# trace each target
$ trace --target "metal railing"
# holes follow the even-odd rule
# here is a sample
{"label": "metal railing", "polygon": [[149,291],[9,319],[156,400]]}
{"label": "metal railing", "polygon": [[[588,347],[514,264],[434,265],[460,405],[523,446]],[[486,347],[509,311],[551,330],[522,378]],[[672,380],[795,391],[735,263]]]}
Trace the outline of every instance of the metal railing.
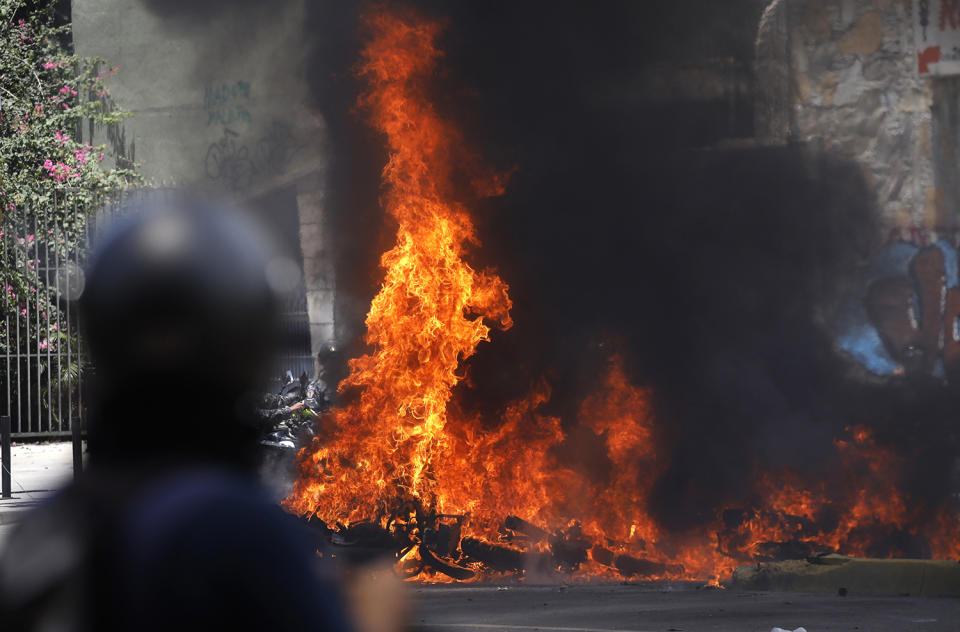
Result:
{"label": "metal railing", "polygon": [[[139,189],[97,200],[80,197],[79,190],[60,188],[50,194],[48,203],[42,208],[24,208],[4,214],[0,227],[0,280],[4,298],[0,324],[0,417],[9,417],[12,438],[71,438],[85,419],[85,399],[84,386],[87,361],[83,340],[79,335],[79,318],[73,300],[83,291],[83,272],[89,245],[116,217],[173,194],[169,189]],[[310,351],[310,335],[304,286],[289,294],[282,306],[285,340],[276,358],[276,376],[290,369],[297,377],[302,371],[312,376],[314,360]]]}
{"label": "metal railing", "polygon": [[0,282],[4,298],[0,323],[0,416],[10,417],[12,438],[44,437],[71,437],[84,415],[84,368],[87,362],[83,341],[79,334],[79,318],[74,301],[83,290],[84,278],[83,271],[89,244],[118,214],[138,208],[151,196],[165,194],[162,190],[147,189],[133,190],[98,199],[78,195],[82,190],[62,187],[50,192],[46,202],[36,208],[19,208],[4,214],[0,227]]}
{"label": "metal railing", "polygon": [[3,316],[0,326],[0,371],[3,375],[3,391],[0,395],[0,414],[11,418],[11,433],[14,438],[38,436],[69,436],[74,418],[80,418],[83,407],[83,375],[84,349],[77,332],[78,323],[76,311],[70,299],[82,289],[82,266],[92,224],[88,219],[88,211],[76,200],[67,203],[69,190],[51,192],[49,204],[40,209],[21,209],[5,214],[0,235],[0,281],[4,293]]}

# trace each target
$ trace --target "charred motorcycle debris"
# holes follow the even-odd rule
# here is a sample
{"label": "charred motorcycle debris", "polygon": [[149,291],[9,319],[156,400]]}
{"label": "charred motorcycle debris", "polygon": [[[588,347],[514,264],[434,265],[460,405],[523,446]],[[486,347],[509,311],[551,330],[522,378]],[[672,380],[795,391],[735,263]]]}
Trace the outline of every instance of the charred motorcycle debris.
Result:
{"label": "charred motorcycle debris", "polygon": [[331,403],[327,386],[321,378],[310,380],[304,372],[298,379],[288,370],[281,381],[278,389],[274,392],[264,394],[257,410],[257,415],[262,425],[263,434],[260,443],[267,450],[294,451],[309,443],[316,433],[315,423],[317,416],[327,411]]}

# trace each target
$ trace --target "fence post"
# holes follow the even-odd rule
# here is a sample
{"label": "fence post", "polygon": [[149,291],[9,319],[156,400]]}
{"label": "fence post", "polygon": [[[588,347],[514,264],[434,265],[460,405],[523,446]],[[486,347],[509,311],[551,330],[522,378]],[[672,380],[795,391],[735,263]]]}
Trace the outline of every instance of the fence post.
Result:
{"label": "fence post", "polygon": [[72,437],[73,459],[73,470],[75,479],[81,474],[82,470],[82,418],[78,416],[73,421],[71,429]]}
{"label": "fence post", "polygon": [[0,493],[2,493],[2,498],[8,498],[12,497],[11,482],[11,420],[10,416],[2,416],[0,419],[0,463],[2,463],[2,473],[0,473]]}

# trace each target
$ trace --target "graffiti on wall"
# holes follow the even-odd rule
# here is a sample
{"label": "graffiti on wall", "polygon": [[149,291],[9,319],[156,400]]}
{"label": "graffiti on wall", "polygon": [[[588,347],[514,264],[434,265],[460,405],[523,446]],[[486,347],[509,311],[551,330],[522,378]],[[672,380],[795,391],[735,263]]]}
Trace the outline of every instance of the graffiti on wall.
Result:
{"label": "graffiti on wall", "polygon": [[960,75],[960,0],[918,0],[913,3],[914,42],[917,59],[917,72],[921,75]]}
{"label": "graffiti on wall", "polygon": [[204,162],[205,171],[208,178],[215,181],[220,181],[232,190],[239,190],[247,187],[255,178],[267,175],[277,175],[284,172],[303,144],[297,140],[289,124],[275,120],[264,134],[252,139],[243,138],[240,133],[228,127],[224,127],[222,137],[209,145]]}
{"label": "graffiti on wall", "polygon": [[204,91],[204,109],[207,115],[207,125],[231,125],[241,122],[249,122],[253,119],[249,111],[250,99],[250,83],[242,79],[231,83],[225,83],[218,85],[208,85]]}
{"label": "graffiti on wall", "polygon": [[880,375],[924,373],[943,377],[960,375],[960,284],[958,280],[958,252],[956,246],[945,238],[933,245],[920,246],[904,242],[887,244],[872,260],[860,291],[847,298],[838,323],[838,342],[840,347],[871,372]]}

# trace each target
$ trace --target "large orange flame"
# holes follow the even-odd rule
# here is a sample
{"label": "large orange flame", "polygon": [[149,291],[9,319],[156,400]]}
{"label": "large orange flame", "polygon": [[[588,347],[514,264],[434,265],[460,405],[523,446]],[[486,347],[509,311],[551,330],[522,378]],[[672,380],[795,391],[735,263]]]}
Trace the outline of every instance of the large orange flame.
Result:
{"label": "large orange flame", "polygon": [[[390,159],[383,172],[385,189],[381,203],[398,224],[396,245],[381,257],[385,277],[368,313],[366,341],[373,351],[351,362],[351,372],[340,388],[358,388],[359,400],[335,411],[329,420],[338,439],[312,447],[311,461],[318,469],[301,478],[287,505],[300,513],[321,508],[324,515],[350,520],[380,514],[384,502],[400,497],[436,498],[438,481],[433,470],[435,458],[449,448],[446,429],[451,390],[461,379],[456,369],[489,334],[488,321],[506,329],[512,325],[507,287],[495,274],[476,271],[462,259],[465,245],[476,241],[472,224],[463,206],[455,200],[454,165],[470,165],[474,158],[465,152],[458,131],[437,114],[423,94],[427,80],[435,70],[440,53],[434,44],[441,25],[381,10],[367,16],[366,25],[372,36],[363,51],[359,73],[370,85],[360,101],[374,127],[385,136]],[[483,194],[493,194],[500,186],[497,177],[487,177]]]}
{"label": "large orange flame", "polygon": [[[348,400],[323,418],[323,433],[299,454],[300,475],[284,506],[293,513],[316,515],[328,523],[348,524],[362,520],[385,522],[409,502],[436,514],[466,514],[463,534],[491,541],[504,540],[503,518],[511,513],[548,529],[550,537],[520,542],[532,553],[586,542],[591,555],[559,566],[588,575],[717,580],[742,563],[765,558],[779,542],[835,549],[850,554],[871,553],[871,527],[899,530],[930,522],[919,517],[922,510],[899,491],[898,459],[892,451],[876,444],[867,428],[854,427],[831,447],[839,464],[837,480],[810,483],[791,471],[757,472],[753,498],[740,499],[739,507],[705,517],[702,527],[686,533],[668,533],[651,516],[648,506],[654,483],[666,465],[647,391],[631,383],[621,358],[610,357],[596,391],[581,402],[577,422],[583,437],[602,447],[608,467],[602,477],[564,462],[562,449],[573,441],[557,418],[542,414],[539,406],[550,399],[550,385],[541,381],[527,398],[507,405],[495,423],[462,414],[452,404],[453,389],[462,378],[462,365],[489,336],[491,326],[510,328],[508,286],[492,272],[478,271],[464,260],[466,246],[478,243],[456,182],[470,182],[475,196],[501,192],[504,179],[486,173],[465,146],[463,136],[432,107],[425,90],[441,56],[436,44],[442,26],[407,12],[378,8],[364,18],[369,37],[358,71],[369,87],[359,101],[373,127],[385,137],[389,160],[383,171],[382,205],[397,225],[396,244],[381,257],[384,280],[370,307],[366,323],[369,353],[350,362],[350,374],[339,387]],[[957,515],[944,506],[925,535],[935,556],[960,558]]]}

